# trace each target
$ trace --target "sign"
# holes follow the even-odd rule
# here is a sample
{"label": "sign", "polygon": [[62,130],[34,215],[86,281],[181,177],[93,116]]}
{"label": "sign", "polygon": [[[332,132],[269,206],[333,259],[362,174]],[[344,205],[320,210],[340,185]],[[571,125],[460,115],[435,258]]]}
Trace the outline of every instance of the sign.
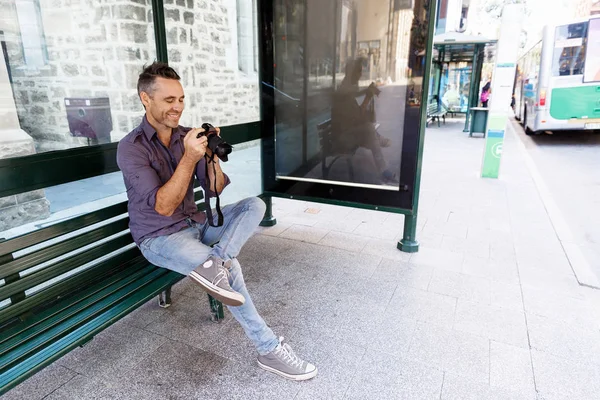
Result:
{"label": "sign", "polygon": [[486,140],[482,165],[481,176],[485,178],[498,178],[500,170],[501,159],[506,128],[508,120],[508,108],[510,104],[516,68],[517,55],[522,17],[522,7],[516,4],[504,6],[495,67],[492,78],[492,95],[486,131]]}

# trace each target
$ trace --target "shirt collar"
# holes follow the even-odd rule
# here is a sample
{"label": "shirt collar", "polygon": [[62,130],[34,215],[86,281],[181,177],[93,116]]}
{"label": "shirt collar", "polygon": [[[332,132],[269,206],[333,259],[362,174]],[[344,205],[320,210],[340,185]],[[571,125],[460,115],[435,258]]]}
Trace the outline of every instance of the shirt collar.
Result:
{"label": "shirt collar", "polygon": [[[142,122],[140,126],[141,128],[141,133],[142,131],[150,142],[152,139],[157,133],[155,129],[148,121],[146,115],[144,115]],[[179,125],[175,130],[174,128],[173,134],[171,138],[171,143],[173,143],[179,139],[180,137],[184,137],[190,129],[186,129]]]}

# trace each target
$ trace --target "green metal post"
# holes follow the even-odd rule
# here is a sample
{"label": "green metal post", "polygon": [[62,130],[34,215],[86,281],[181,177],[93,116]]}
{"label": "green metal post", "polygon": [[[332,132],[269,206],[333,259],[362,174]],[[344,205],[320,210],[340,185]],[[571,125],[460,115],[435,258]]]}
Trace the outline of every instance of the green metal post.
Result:
{"label": "green metal post", "polygon": [[469,128],[471,113],[470,109],[474,103],[476,107],[478,102],[477,98],[479,85],[481,67],[478,65],[481,64],[479,55],[480,51],[480,45],[476,44],[474,47],[474,52],[471,73],[471,82],[470,86],[466,116],[465,120],[465,124],[463,132],[470,132],[470,126]]}
{"label": "green metal post", "polygon": [[275,217],[273,216],[272,211],[272,197],[268,196],[261,196],[262,200],[264,201],[266,205],[266,209],[265,214],[262,221],[261,220],[260,226],[267,227],[274,226],[277,222]]}
{"label": "green metal post", "polygon": [[163,0],[152,0],[152,9],[154,28],[154,32],[156,49],[157,61],[168,63],[168,56],[167,41],[165,20]]}
{"label": "green metal post", "polygon": [[433,40],[435,28],[435,19],[437,7],[437,0],[431,0],[428,18],[429,23],[425,69],[424,74],[421,107],[421,114],[420,129],[414,192],[413,193],[413,214],[405,216],[403,238],[398,242],[397,247],[401,251],[409,253],[413,253],[417,252],[419,248],[419,244],[416,238],[416,233],[418,210],[418,203],[420,191],[420,183],[422,170],[425,133],[425,127],[427,116],[427,112],[426,97],[429,90],[429,78],[431,73],[432,61]]}
{"label": "green metal post", "polygon": [[224,312],[222,303],[212,297],[212,296],[208,295],[210,308],[211,310],[212,315],[212,319],[214,322],[218,322],[224,319]]}

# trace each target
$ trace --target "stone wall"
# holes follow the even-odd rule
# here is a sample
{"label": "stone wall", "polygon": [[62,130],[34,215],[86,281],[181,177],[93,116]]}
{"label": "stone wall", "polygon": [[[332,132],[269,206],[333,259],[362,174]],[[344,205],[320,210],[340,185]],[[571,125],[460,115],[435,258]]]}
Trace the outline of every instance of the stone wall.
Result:
{"label": "stone wall", "polygon": [[[4,30],[13,82],[13,92],[22,129],[33,137],[38,151],[61,149],[85,144],[84,139],[73,138],[69,131],[64,99],[70,97],[109,97],[113,123],[112,141],[118,140],[139,124],[143,110],[136,92],[137,77],[143,66],[156,59],[150,0],[40,0],[41,17],[47,49],[48,60],[46,65],[39,67],[28,66],[24,58],[16,12],[15,0],[0,0],[3,15],[0,19],[0,30]],[[164,0],[170,60],[182,77],[187,102],[183,122],[195,126],[207,120],[220,126],[259,120],[259,105],[257,77],[244,75],[237,67],[237,41],[235,37],[236,0]]]}

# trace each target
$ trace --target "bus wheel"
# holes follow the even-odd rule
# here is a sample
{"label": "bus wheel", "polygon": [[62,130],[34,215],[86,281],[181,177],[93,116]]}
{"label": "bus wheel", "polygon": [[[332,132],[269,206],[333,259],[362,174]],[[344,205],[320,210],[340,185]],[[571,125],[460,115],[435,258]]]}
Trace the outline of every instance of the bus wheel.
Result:
{"label": "bus wheel", "polygon": [[534,133],[527,125],[527,109],[525,108],[524,112],[523,123],[522,123],[524,130],[525,134],[529,136],[533,135]]}

